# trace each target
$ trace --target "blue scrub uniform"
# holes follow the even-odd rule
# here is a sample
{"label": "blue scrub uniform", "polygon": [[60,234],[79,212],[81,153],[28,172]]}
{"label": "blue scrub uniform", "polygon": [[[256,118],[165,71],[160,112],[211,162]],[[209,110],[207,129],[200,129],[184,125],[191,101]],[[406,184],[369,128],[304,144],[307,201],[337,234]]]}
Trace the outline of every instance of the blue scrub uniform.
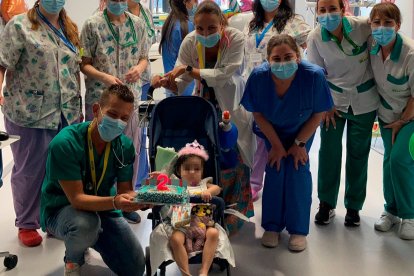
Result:
{"label": "blue scrub uniform", "polygon": [[[249,77],[241,103],[248,111],[261,113],[273,126],[281,141],[286,151],[292,146],[303,125],[310,119],[313,114],[326,111],[332,109],[333,103],[323,69],[303,60],[299,65],[296,75],[285,95],[281,97],[277,96],[269,63],[265,63],[255,68]],[[308,161],[304,166],[300,164],[298,171],[294,167],[294,162],[291,155],[281,161],[280,172],[274,167],[266,166],[266,173],[263,193],[262,208],[262,227],[267,231],[281,232],[285,227],[290,234],[307,235],[309,231],[309,223],[312,188],[312,180]],[[307,153],[309,152],[313,139],[313,134],[306,144]],[[270,150],[270,143],[266,140],[267,149]]]}
{"label": "blue scrub uniform", "polygon": [[[179,51],[182,41],[182,37],[180,25],[180,21],[178,19],[174,24],[173,29],[171,33],[171,40],[163,42],[162,47],[162,57],[164,69],[164,72],[167,73],[174,69],[178,56]],[[182,95],[186,96],[191,95],[194,89],[194,82],[188,86]],[[192,22],[188,20],[188,34],[194,30],[194,26]],[[169,94],[174,95],[170,91]]]}

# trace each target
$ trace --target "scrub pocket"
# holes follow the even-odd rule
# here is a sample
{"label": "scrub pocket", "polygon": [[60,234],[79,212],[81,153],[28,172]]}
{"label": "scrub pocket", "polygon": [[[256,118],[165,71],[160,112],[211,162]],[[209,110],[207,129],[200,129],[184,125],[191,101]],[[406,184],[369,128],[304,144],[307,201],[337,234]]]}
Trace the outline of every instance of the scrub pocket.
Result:
{"label": "scrub pocket", "polygon": [[44,91],[36,90],[26,90],[24,93],[20,92],[18,99],[13,105],[13,109],[16,116],[16,123],[20,125],[22,124],[25,125],[29,123],[37,122],[39,119],[41,114],[41,110],[43,105],[44,95]]}

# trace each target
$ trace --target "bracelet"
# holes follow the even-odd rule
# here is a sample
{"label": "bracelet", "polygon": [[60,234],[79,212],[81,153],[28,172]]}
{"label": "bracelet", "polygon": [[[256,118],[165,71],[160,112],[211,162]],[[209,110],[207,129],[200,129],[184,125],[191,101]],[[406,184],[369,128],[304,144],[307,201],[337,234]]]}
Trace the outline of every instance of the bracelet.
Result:
{"label": "bracelet", "polygon": [[119,196],[119,194],[116,194],[112,199],[113,209],[116,210],[120,210],[120,209],[116,207],[115,201],[117,196]]}

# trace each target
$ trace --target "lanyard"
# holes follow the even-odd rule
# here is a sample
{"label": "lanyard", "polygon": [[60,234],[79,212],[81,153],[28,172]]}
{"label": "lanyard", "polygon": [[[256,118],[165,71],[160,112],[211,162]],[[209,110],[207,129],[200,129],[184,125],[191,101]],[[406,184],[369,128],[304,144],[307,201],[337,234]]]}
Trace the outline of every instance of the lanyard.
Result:
{"label": "lanyard", "polygon": [[365,52],[365,47],[358,46],[348,35],[345,31],[343,31],[343,35],[346,40],[352,45],[354,49],[351,51],[354,53],[350,54],[347,54],[344,50],[342,46],[340,41],[334,36],[332,34],[331,38],[337,45],[339,48],[345,55],[350,56],[355,56],[361,54],[364,50]]}
{"label": "lanyard", "polygon": [[147,33],[149,37],[150,38],[154,36],[155,35],[155,31],[151,26],[151,24],[147,15],[145,12],[145,11],[142,5],[141,4],[140,2],[139,4],[140,8],[140,12],[143,14],[147,27]]}
{"label": "lanyard", "polygon": [[[197,51],[199,62],[199,67],[200,69],[204,69],[205,67],[204,54],[203,47],[200,42],[197,42]],[[221,58],[221,48],[219,48],[217,59],[217,63]]]}
{"label": "lanyard", "polygon": [[256,36],[256,47],[257,49],[264,38],[267,32],[271,29],[274,24],[274,21],[272,20],[263,31],[259,36],[259,33],[256,33],[255,38]]}
{"label": "lanyard", "polygon": [[123,47],[128,47],[132,45],[137,44],[137,37],[132,19],[128,16],[127,20],[130,27],[130,30],[132,34],[133,41],[125,43],[126,44],[120,44],[120,38],[118,34],[115,31],[108,17],[107,13],[107,9],[105,9],[103,13],[104,17],[109,28],[113,37],[117,43],[119,45]]}
{"label": "lanyard", "polygon": [[98,183],[96,181],[96,171],[94,157],[92,140],[91,136],[92,130],[92,123],[91,123],[88,128],[88,133],[87,135],[89,159],[91,174],[91,175],[93,186],[95,190],[95,195],[97,195],[97,191],[98,191],[100,186],[102,183],[105,173],[107,169],[108,162],[111,145],[109,141],[106,145],[104,156],[104,165],[102,173]]}
{"label": "lanyard", "polygon": [[[40,12],[39,7],[36,7],[36,11],[38,15],[47,26],[55,33],[72,52],[76,54],[77,52],[76,47],[66,38],[64,34],[55,28],[44,15]],[[61,20],[59,20],[59,25],[63,32],[64,30],[64,28],[62,24]]]}

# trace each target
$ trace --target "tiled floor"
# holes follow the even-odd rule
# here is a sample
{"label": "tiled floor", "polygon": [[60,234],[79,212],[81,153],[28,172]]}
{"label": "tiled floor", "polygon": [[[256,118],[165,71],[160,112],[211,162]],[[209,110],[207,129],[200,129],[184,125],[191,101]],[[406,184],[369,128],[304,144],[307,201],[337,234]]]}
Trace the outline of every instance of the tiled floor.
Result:
{"label": "tiled floor", "polygon": [[[236,268],[232,268],[233,275],[247,276],[258,275],[413,275],[414,267],[414,242],[400,240],[396,235],[398,227],[394,228],[391,233],[381,233],[373,231],[373,224],[382,210],[381,164],[382,156],[376,151],[371,151],[369,167],[369,180],[366,203],[361,214],[362,222],[361,227],[350,229],[343,226],[345,211],[343,205],[343,186],[341,189],[336,218],[330,226],[320,227],[311,222],[311,232],[308,238],[308,247],[303,253],[292,253],[287,250],[288,233],[283,233],[280,247],[273,249],[263,248],[260,244],[260,238],[263,232],[260,226],[261,212],[261,201],[255,203],[256,216],[243,228],[241,232],[231,238],[236,257]],[[64,247],[61,241],[44,236],[45,240],[41,246],[34,248],[27,248],[18,243],[16,229],[14,225],[14,211],[12,205],[10,185],[10,173],[12,165],[10,150],[6,148],[3,152],[5,168],[4,185],[0,191],[0,250],[6,249],[18,255],[19,263],[15,269],[7,271],[0,266],[0,274],[9,276],[22,275],[63,275],[63,263]],[[84,275],[111,275],[109,269],[105,267],[98,254],[91,250],[88,264],[83,269]],[[140,224],[132,226],[143,246],[147,246],[151,229],[150,221],[144,219]],[[316,139],[311,154],[313,177],[315,181],[317,163],[317,151],[320,139]],[[312,219],[317,210],[316,186],[313,193]],[[171,265],[167,271],[167,275],[179,275],[176,265]],[[210,273],[214,275],[226,275],[215,269]],[[192,271],[196,276],[197,266],[192,266]]]}

